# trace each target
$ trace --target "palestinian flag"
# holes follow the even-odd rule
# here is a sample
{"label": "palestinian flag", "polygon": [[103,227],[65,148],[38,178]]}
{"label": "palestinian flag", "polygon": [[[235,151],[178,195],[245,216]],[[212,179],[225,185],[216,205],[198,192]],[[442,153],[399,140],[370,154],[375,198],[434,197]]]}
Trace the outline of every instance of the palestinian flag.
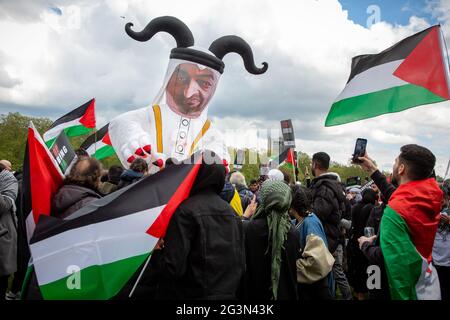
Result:
{"label": "palestinian flag", "polygon": [[296,167],[296,163],[295,159],[294,150],[293,148],[286,148],[282,153],[277,156],[271,158],[270,163],[270,168],[277,168],[283,164],[283,163],[287,163],[291,168],[295,168]]}
{"label": "palestinian flag", "polygon": [[390,288],[391,298],[395,300],[440,300],[440,288],[436,270],[431,263],[433,244],[440,217],[440,211],[443,194],[434,178],[429,179],[410,182],[399,186],[390,199],[382,217],[380,228],[380,241]]}
{"label": "palestinian flag", "polygon": [[333,104],[325,122],[325,126],[333,126],[378,116],[384,114],[402,111],[416,106],[440,102],[450,99],[450,92],[448,66],[444,45],[439,26],[434,26],[407,38],[378,54],[369,54],[357,56],[352,59],[352,63],[350,76],[344,89]]}
{"label": "palestinian flag", "polygon": [[63,130],[68,137],[72,137],[90,133],[92,132],[96,125],[95,110],[95,99],[91,99],[91,100],[58,119],[53,123],[49,130],[45,132],[43,136],[45,143],[49,148],[60,132]]}
{"label": "palestinian flag", "polygon": [[269,163],[269,167],[272,169],[277,168],[287,159],[288,155],[289,149],[285,149],[284,151],[277,155],[270,158]]}
{"label": "palestinian flag", "polygon": [[86,151],[90,156],[100,160],[109,156],[113,155],[115,152],[111,142],[110,137],[108,132],[108,128],[109,124],[107,124],[99,130],[91,135],[81,144],[80,148]]}
{"label": "palestinian flag", "polygon": [[40,216],[43,215],[47,216],[50,215],[51,205],[51,200],[53,196],[62,184],[64,176],[60,168],[49,151],[39,133],[31,121],[28,130],[28,138],[25,153],[23,175],[23,180],[22,210],[24,214],[24,222],[26,226],[27,239],[30,240]]}
{"label": "palestinian flag", "polygon": [[195,163],[171,166],[158,173],[91,203],[76,212],[64,221],[53,217],[41,217],[30,244],[36,275],[40,290],[44,299],[110,299],[119,293],[135,274],[151,253],[159,238],[164,236],[172,215],[180,203],[187,198],[199,170],[201,159],[196,153]]}
{"label": "palestinian flag", "polygon": [[289,148],[288,151],[286,162],[289,166],[292,169],[296,167],[296,162],[294,153],[294,149],[293,148]]}

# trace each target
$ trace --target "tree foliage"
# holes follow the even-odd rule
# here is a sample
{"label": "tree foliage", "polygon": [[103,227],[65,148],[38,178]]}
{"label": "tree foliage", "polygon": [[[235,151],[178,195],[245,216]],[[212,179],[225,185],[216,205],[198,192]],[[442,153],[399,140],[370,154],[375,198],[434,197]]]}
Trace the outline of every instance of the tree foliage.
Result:
{"label": "tree foliage", "polygon": [[50,119],[46,118],[31,117],[22,115],[17,112],[0,115],[0,159],[6,159],[11,162],[14,170],[22,168],[25,150],[27,135],[27,131],[30,121],[33,121],[35,127],[41,134],[47,130],[51,126],[52,122]]}
{"label": "tree foliage", "polygon": [[[13,113],[3,114],[0,115],[0,159],[4,159],[9,160],[12,164],[13,170],[17,170],[23,168],[23,163],[27,137],[27,129],[31,120],[38,131],[41,135],[50,127],[53,122],[51,119],[43,117],[32,117],[23,115],[17,112]],[[76,137],[70,137],[69,140],[75,151],[79,147],[88,136],[88,134]],[[114,164],[120,164],[120,162],[116,155],[101,160],[105,169]]]}
{"label": "tree foliage", "polygon": [[[7,159],[12,163],[14,170],[22,168],[27,135],[27,129],[31,120],[41,135],[51,126],[52,120],[41,117],[29,117],[16,112],[7,114],[0,115],[0,159]],[[252,149],[244,149],[245,155],[244,164],[240,170],[246,178],[247,184],[253,179],[258,179],[260,175],[260,164],[267,164],[269,158],[267,154],[262,152],[258,152]],[[339,174],[344,183],[348,177],[360,176],[362,182],[368,176],[359,166],[351,165],[345,165],[333,162],[329,170]],[[307,154],[303,152],[298,152],[297,162],[298,172],[296,180],[306,184],[305,174],[306,170],[311,176],[311,157]],[[121,163],[115,154],[100,161],[106,169],[113,165]],[[88,135],[69,138],[75,151],[81,145]],[[291,181],[293,181],[293,170],[285,164],[280,166],[280,170],[287,172],[291,177]],[[230,147],[229,151],[233,163],[237,149]],[[231,163],[231,169],[233,169],[233,164]]]}

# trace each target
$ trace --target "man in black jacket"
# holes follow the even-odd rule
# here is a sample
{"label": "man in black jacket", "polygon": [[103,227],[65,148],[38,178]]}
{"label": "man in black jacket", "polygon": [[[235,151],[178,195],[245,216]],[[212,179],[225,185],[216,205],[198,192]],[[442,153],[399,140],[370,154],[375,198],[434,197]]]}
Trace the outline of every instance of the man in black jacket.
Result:
{"label": "man in black jacket", "polygon": [[312,191],[313,201],[313,211],[320,219],[324,228],[328,243],[329,250],[335,258],[335,263],[333,267],[333,273],[335,280],[338,285],[342,295],[343,299],[348,300],[352,298],[349,284],[342,267],[343,259],[343,246],[339,242],[341,232],[339,227],[342,215],[345,211],[345,193],[340,181],[339,176],[334,173],[328,172],[330,160],[329,154],[322,152],[318,152],[312,156],[312,165],[311,170],[314,177],[309,187]]}
{"label": "man in black jacket", "polygon": [[162,245],[158,246],[162,250],[154,250],[151,262],[154,268],[158,270],[158,282],[156,292],[156,299],[219,299],[224,300],[237,299],[239,286],[242,280],[245,268],[244,236],[242,222],[228,203],[218,196],[224,187],[226,170],[221,161],[214,153],[210,152],[215,161],[203,161],[189,196],[176,210],[171,219]]}
{"label": "man in black jacket", "polygon": [[[370,264],[376,265],[380,268],[381,276],[381,289],[373,289],[369,291],[371,299],[382,300],[390,300],[390,295],[388,281],[385,269],[383,256],[379,242],[375,240],[379,237],[379,225],[373,228],[377,231],[377,235],[369,238],[363,236],[358,239],[359,245],[361,250],[368,260]],[[382,214],[391,196],[396,189],[396,181],[388,182],[386,178],[378,169],[373,161],[369,157],[367,153],[358,159],[361,161],[360,165],[370,176],[379,190],[383,201],[382,205],[380,206],[381,212],[379,215],[379,221],[381,221]]]}

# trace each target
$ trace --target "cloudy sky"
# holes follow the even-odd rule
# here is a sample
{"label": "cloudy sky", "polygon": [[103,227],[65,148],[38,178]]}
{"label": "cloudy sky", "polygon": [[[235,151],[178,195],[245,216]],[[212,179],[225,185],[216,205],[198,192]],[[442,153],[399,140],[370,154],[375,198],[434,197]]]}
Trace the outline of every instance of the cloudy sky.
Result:
{"label": "cloudy sky", "polygon": [[356,55],[379,52],[405,37],[436,23],[442,24],[445,37],[450,45],[450,0],[417,1],[359,0],[252,0],[218,1],[214,0],[178,1],[111,0],[105,1],[78,0],[70,1],[49,0],[21,1],[0,0],[0,113],[17,111],[29,115],[56,118],[95,96],[99,125],[129,110],[149,105],[160,88],[167,65],[170,51],[176,43],[168,34],[162,33],[145,43],[135,42],[124,33],[124,24],[132,21],[138,31],[153,18],[162,15],[173,15],[184,21],[193,32],[197,46],[208,48],[211,42],[222,35],[237,34],[251,44],[257,65],[266,60],[269,64],[268,73],[258,76],[248,74],[243,67],[241,58],[233,53],[224,57],[226,68],[209,110],[215,126],[225,131],[228,144],[238,147],[265,147],[264,139],[256,138],[255,131],[279,128],[279,120],[291,118],[294,125],[297,149],[311,154],[318,151],[327,151],[335,161],[346,163],[351,155],[356,137],[368,138],[368,151],[382,169],[389,170],[402,144],[418,143],[431,149],[438,158],[437,173],[443,176],[450,156],[450,102],[419,107],[397,114],[391,114],[336,127],[324,128],[324,121],[332,103],[342,90],[349,75],[351,58]]}

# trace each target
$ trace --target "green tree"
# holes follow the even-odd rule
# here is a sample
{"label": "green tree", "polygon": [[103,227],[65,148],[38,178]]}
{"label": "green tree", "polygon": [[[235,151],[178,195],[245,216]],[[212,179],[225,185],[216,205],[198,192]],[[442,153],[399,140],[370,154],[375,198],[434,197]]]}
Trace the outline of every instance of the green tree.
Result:
{"label": "green tree", "polygon": [[27,131],[30,121],[33,121],[35,127],[41,134],[47,130],[51,126],[52,122],[51,119],[39,117],[29,117],[16,112],[17,113],[0,114],[0,159],[6,159],[12,162],[13,170],[22,169],[27,136]]}

